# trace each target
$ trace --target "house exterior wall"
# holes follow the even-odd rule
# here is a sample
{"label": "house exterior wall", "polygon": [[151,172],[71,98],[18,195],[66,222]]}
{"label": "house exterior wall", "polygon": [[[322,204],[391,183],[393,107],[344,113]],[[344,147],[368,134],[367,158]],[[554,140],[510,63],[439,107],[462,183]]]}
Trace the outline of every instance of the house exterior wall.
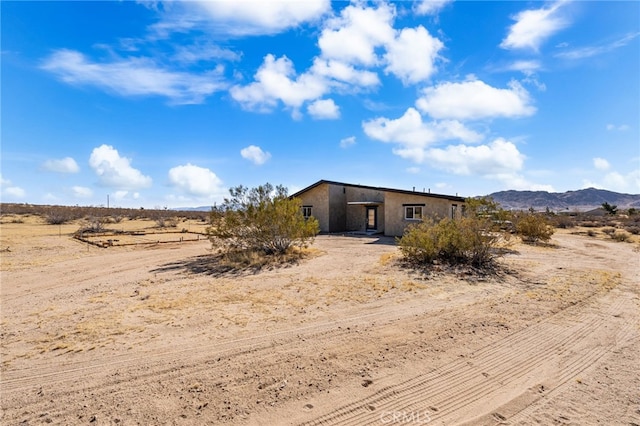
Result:
{"label": "house exterior wall", "polygon": [[327,184],[322,184],[328,186],[329,200],[329,225],[326,232],[343,232],[347,230],[347,202],[345,186],[341,185]]}
{"label": "house exterior wall", "polygon": [[[384,231],[384,210],[383,206],[384,198],[384,192],[377,190],[365,188],[349,187],[345,187],[346,197],[346,202],[376,202],[380,203],[377,209],[377,229],[380,233]],[[365,231],[367,219],[366,214],[366,206],[360,204],[352,205],[347,205],[347,214],[346,231]]]}
{"label": "house exterior wall", "polygon": [[306,191],[296,197],[302,201],[303,206],[312,206],[312,216],[316,218],[319,222],[320,232],[329,232],[329,215],[330,211],[329,194],[329,185],[323,184]]}
{"label": "house exterior wall", "polygon": [[[317,219],[322,233],[330,233],[356,231],[366,231],[367,217],[367,207],[377,207],[377,231],[389,236],[401,236],[407,226],[418,221],[405,219],[405,205],[424,205],[424,217],[430,217],[434,219],[440,219],[453,216],[461,217],[464,202],[457,200],[452,200],[419,192],[411,193],[406,191],[402,192],[383,188],[365,188],[353,185],[330,182],[323,182],[296,195],[302,202],[302,206],[310,206],[312,210],[311,214]],[[453,205],[457,206],[456,210],[451,209]],[[350,203],[368,203],[366,204],[348,204]]]}
{"label": "house exterior wall", "polygon": [[409,204],[421,205],[424,204],[424,212],[423,214],[425,218],[440,219],[452,217],[452,205],[457,205],[455,215],[458,219],[461,214],[463,203],[440,198],[426,196],[420,193],[415,195],[391,192],[387,192],[385,198],[384,211],[385,209],[385,235],[392,236],[401,236],[408,225],[419,222],[419,220],[408,220],[404,219],[405,213],[404,205]]}

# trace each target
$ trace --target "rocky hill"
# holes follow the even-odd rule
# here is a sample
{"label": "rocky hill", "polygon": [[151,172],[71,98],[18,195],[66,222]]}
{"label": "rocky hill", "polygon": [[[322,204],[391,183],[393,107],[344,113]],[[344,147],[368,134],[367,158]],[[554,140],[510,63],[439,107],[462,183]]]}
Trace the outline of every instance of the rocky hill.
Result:
{"label": "rocky hill", "polygon": [[583,190],[569,191],[562,193],[552,193],[544,191],[517,191],[513,190],[496,192],[489,195],[506,209],[526,209],[533,208],[536,210],[543,210],[548,208],[553,211],[567,210],[572,211],[586,211],[601,207],[602,203],[606,202],[612,205],[617,205],[619,209],[633,208],[640,208],[640,194],[626,194],[593,188],[581,189]]}

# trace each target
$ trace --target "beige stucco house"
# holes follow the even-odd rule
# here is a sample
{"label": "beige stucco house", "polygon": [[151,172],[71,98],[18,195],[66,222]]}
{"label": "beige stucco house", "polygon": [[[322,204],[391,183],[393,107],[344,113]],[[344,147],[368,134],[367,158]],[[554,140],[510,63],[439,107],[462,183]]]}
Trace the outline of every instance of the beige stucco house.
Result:
{"label": "beige stucco house", "polygon": [[359,232],[379,233],[389,236],[401,236],[408,225],[429,217],[435,218],[460,217],[465,200],[461,197],[436,194],[411,190],[405,190],[358,185],[324,180],[321,180],[291,196],[301,199],[305,217],[313,216],[318,220],[321,233]]}

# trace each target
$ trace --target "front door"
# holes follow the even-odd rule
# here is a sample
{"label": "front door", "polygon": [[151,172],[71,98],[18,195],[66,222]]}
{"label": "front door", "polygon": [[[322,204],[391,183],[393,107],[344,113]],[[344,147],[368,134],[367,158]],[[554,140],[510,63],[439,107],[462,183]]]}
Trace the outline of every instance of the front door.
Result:
{"label": "front door", "polygon": [[367,216],[366,229],[369,230],[376,230],[377,228],[377,207],[367,207]]}

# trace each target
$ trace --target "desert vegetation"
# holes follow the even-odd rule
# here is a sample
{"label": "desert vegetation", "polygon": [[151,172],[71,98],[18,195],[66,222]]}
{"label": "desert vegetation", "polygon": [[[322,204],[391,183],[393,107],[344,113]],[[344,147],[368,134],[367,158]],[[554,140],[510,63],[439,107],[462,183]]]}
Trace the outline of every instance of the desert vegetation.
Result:
{"label": "desert vegetation", "polygon": [[[426,406],[433,423],[452,424],[464,419],[478,419],[487,424],[506,418],[512,424],[594,424],[593,419],[610,424],[638,422],[630,401],[636,401],[638,352],[637,254],[633,245],[615,240],[625,227],[638,222],[630,212],[583,218],[595,226],[581,227],[582,217],[524,211],[517,214],[554,223],[561,218],[568,226],[556,229],[549,244],[523,243],[514,212],[505,212],[488,199],[469,204],[462,220],[426,221],[406,232],[407,251],[424,239],[439,250],[419,256],[434,272],[398,266],[403,247],[387,236],[315,236],[314,221],[300,221],[300,208],[282,189],[264,187],[234,191],[240,200],[263,200],[262,204],[238,202],[218,207],[214,213],[157,210],[177,226],[160,229],[152,210],[19,205],[11,213],[3,208],[0,220],[0,251],[2,295],[0,386],[4,424],[159,424],[236,424],[327,423],[375,424],[397,409],[420,410]],[[255,241],[280,240],[289,223],[314,232],[287,234],[293,243],[280,256],[272,246],[223,240],[218,254],[211,251],[211,233],[182,245],[183,229],[204,233],[212,216],[219,232],[236,221],[240,236],[260,235]],[[97,240],[111,230],[121,242],[108,250],[70,238],[78,228],[94,229],[89,238]],[[52,226],[46,218],[53,208],[64,217],[71,209],[74,219]],[[251,216],[256,222],[281,224],[261,231],[245,227]],[[493,264],[509,273],[474,273]],[[254,270],[226,273],[244,262],[255,266]],[[268,267],[276,258],[285,261],[283,267]],[[128,244],[132,238],[149,240],[144,244]],[[629,241],[638,242],[638,236],[628,233]]]}
{"label": "desert vegetation", "polygon": [[300,200],[289,197],[287,189],[280,185],[275,187],[268,183],[254,188],[240,186],[230,189],[230,197],[225,199],[222,204],[213,208],[210,215],[211,226],[206,230],[214,248],[222,252],[226,259],[254,259],[264,256],[280,257],[287,254],[292,255],[301,254],[319,232],[319,225],[315,218],[305,218],[302,212]]}

